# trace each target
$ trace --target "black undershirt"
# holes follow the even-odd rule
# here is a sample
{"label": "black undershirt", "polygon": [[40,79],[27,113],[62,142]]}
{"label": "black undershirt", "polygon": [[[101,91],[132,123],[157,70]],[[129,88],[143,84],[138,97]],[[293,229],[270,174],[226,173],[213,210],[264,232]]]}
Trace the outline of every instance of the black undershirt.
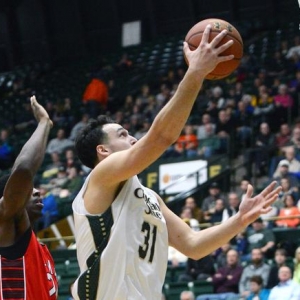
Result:
{"label": "black undershirt", "polygon": [[29,244],[32,232],[32,230],[30,226],[25,232],[13,245],[6,247],[0,247],[0,255],[8,259],[13,260],[21,257],[24,256]]}

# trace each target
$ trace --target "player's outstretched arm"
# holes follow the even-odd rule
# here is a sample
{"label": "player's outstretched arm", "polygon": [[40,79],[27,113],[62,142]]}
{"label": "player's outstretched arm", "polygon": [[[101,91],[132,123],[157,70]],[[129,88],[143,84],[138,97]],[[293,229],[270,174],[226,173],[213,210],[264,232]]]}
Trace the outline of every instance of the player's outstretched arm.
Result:
{"label": "player's outstretched arm", "polygon": [[198,232],[193,231],[190,227],[172,212],[167,207],[164,203],[161,204],[162,210],[167,223],[169,238],[169,243],[184,254],[194,259],[198,259],[209,254],[227,242],[244,229],[261,215],[271,211],[271,205],[278,197],[281,187],[276,187],[277,183],[273,182],[263,190],[259,195],[252,197],[253,189],[252,185],[248,185],[247,195],[241,203],[240,208],[238,213],[223,223]]}
{"label": "player's outstretched arm", "polygon": [[[106,186],[115,185],[141,172],[161,156],[166,149],[177,140],[189,116],[194,103],[200,90],[203,81],[206,75],[213,70],[219,62],[232,59],[233,55],[225,56],[221,56],[221,53],[232,45],[232,41],[229,41],[223,45],[219,46],[220,41],[227,35],[226,29],[220,33],[209,43],[209,36],[211,28],[209,24],[205,30],[201,42],[196,50],[191,51],[185,42],[184,49],[185,55],[189,62],[189,67],[175,94],[157,115],[151,127],[145,136],[131,147],[128,151],[122,151],[118,153],[114,153],[109,157],[105,158],[102,163],[95,168],[94,177],[97,184],[100,180]],[[118,164],[114,163],[118,160]]]}
{"label": "player's outstretched arm", "polygon": [[33,187],[33,179],[44,158],[45,149],[47,144],[48,137],[52,123],[46,110],[39,104],[34,95],[31,99],[31,105],[35,118],[38,122],[38,126],[30,138],[23,147],[12,168],[10,177],[5,187],[1,206],[1,216],[4,218],[10,218],[24,208],[32,193]]}

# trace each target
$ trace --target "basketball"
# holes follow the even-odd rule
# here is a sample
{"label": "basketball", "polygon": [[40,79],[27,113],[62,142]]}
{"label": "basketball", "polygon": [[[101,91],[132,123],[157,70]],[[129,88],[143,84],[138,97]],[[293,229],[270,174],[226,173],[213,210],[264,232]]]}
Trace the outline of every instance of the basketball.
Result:
{"label": "basketball", "polygon": [[[224,37],[219,45],[225,44],[228,40],[233,40],[233,44],[220,55],[234,55],[234,59],[224,62],[220,62],[212,72],[208,74],[205,78],[211,80],[216,80],[221,79],[230,75],[239,65],[241,59],[243,55],[243,41],[241,36],[237,29],[232,25],[226,21],[220,19],[212,18],[200,21],[191,28],[186,35],[185,40],[188,43],[190,50],[195,50],[198,46],[201,41],[203,32],[208,24],[211,24],[211,29],[210,33],[209,42],[224,29],[228,30],[228,34]],[[188,64],[186,57],[185,59]]]}

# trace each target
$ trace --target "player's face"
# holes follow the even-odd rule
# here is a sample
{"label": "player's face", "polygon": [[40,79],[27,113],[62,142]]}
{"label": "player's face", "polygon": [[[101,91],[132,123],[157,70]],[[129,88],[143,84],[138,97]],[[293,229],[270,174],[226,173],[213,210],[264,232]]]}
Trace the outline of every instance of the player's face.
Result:
{"label": "player's face", "polygon": [[109,149],[112,153],[128,149],[132,146],[137,142],[137,139],[130,135],[129,135],[128,131],[121,126],[117,124],[107,124],[103,126],[103,131],[107,132],[108,140],[107,145]]}
{"label": "player's face", "polygon": [[43,206],[42,199],[40,193],[37,189],[34,188],[32,194],[31,198],[30,200],[26,206],[27,211],[30,217],[37,218],[41,216],[42,216],[42,211],[44,204]]}

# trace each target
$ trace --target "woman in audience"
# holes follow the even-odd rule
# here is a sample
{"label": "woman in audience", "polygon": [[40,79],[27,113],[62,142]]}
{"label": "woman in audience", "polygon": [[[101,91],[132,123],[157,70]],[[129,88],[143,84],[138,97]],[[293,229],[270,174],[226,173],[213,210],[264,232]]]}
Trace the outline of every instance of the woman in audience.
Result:
{"label": "woman in audience", "polygon": [[298,208],[295,203],[295,199],[293,195],[294,194],[287,194],[284,199],[284,203],[285,207],[280,209],[279,216],[283,218],[284,219],[277,220],[275,224],[279,227],[296,227],[300,224],[300,219],[298,218],[284,218],[285,217],[289,217],[298,216],[300,213]]}

